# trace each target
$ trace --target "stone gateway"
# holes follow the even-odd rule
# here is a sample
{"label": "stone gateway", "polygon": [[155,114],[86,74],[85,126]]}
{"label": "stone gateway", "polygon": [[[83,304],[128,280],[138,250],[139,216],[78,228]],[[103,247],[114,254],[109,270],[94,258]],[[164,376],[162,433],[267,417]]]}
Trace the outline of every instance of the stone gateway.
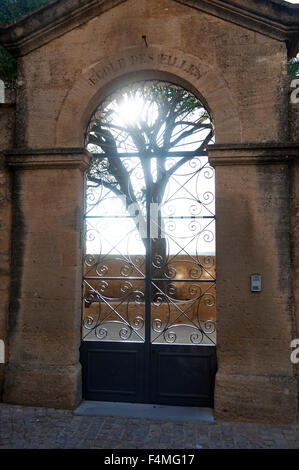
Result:
{"label": "stone gateway", "polygon": [[[299,202],[299,104],[291,96],[295,77],[287,76],[287,61],[299,52],[299,7],[280,0],[114,0],[51,0],[40,8],[10,24],[0,26],[0,42],[16,57],[18,64],[18,82],[15,99],[0,104],[0,273],[1,279],[0,340],[5,346],[4,364],[0,363],[0,399],[7,403],[73,409],[80,403],[86,377],[82,372],[81,341],[84,214],[85,210],[85,175],[90,167],[92,156],[86,145],[87,130],[99,105],[118,90],[133,83],[159,80],[187,90],[203,104],[213,123],[215,139],[205,150],[215,175],[217,295],[216,312],[217,336],[217,369],[212,390],[215,417],[219,419],[279,423],[295,423],[298,418],[299,389],[298,385],[299,365],[291,360],[291,342],[299,337],[299,234],[298,230]],[[251,290],[251,275],[261,274],[261,291]],[[197,367],[196,360],[184,374],[189,378]],[[174,365],[182,359],[177,353]]]}

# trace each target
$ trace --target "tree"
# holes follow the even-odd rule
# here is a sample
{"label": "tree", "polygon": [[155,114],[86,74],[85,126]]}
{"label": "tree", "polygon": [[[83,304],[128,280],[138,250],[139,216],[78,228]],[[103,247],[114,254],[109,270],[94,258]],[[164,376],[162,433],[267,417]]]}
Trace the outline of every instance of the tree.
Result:
{"label": "tree", "polygon": [[288,65],[288,75],[290,76],[294,76],[299,75],[299,54],[297,54],[297,56],[289,60]]}
{"label": "tree", "polygon": [[[184,89],[165,82],[152,81],[138,83],[118,92],[118,94],[99,108],[92,119],[87,136],[87,148],[95,154],[88,175],[88,188],[105,187],[117,196],[126,200],[128,212],[132,215],[136,215],[136,210],[141,214],[145,215],[146,194],[150,196],[150,203],[161,204],[166,187],[172,175],[195,155],[201,155],[214,136],[213,127],[208,112],[196,97]],[[157,268],[162,264],[158,260],[165,260],[166,249],[164,236],[160,232],[157,238],[151,240],[151,257]],[[137,186],[132,169],[128,168],[125,161],[127,155],[136,156],[139,160],[143,176],[141,185]],[[156,161],[154,173],[151,165],[152,158]],[[171,156],[176,157],[174,162],[169,166],[169,160]],[[137,116],[129,118],[134,108]],[[139,224],[136,229],[141,229]]]}
{"label": "tree", "polygon": [[[193,154],[201,153],[211,140],[214,134],[213,127],[207,111],[199,100],[189,92],[179,87],[166,83],[144,82],[143,85],[135,86],[121,94],[107,106],[101,109],[92,123],[87,139],[87,146],[96,156],[92,161],[88,176],[89,186],[96,186],[103,185],[119,196],[125,196],[128,204],[142,204],[146,188],[150,185],[151,202],[161,203],[165,188],[171,175],[191,158],[189,153],[170,168],[166,169],[166,158],[175,154],[171,150],[178,150],[178,155],[184,155],[186,148],[193,144]],[[113,158],[117,155],[121,157],[133,154],[140,159],[144,176],[145,187],[142,194],[137,195],[134,190],[130,176],[121,158]],[[135,120],[118,117],[122,114],[130,114],[130,109],[125,106],[138,106],[138,101],[143,113]],[[157,166],[157,174],[155,180],[148,164],[149,158],[163,156],[162,163]],[[193,138],[199,135],[199,139],[194,142]],[[195,143],[201,144],[194,148]],[[179,150],[183,145],[184,149]]]}
{"label": "tree", "polygon": [[[21,16],[49,1],[50,0],[1,0],[0,7],[0,24],[5,24],[9,23],[13,21],[20,16]],[[13,56],[7,52],[4,47],[0,45],[0,78],[8,89],[13,89],[16,87],[17,73],[17,63]]]}

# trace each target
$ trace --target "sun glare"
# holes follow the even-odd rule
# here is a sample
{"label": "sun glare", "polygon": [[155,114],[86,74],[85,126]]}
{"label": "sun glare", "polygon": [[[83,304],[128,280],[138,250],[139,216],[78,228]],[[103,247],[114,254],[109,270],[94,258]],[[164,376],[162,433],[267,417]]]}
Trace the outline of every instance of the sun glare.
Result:
{"label": "sun glare", "polygon": [[127,95],[124,95],[122,103],[118,107],[118,117],[121,125],[126,123],[131,124],[137,124],[142,117],[145,103],[143,99],[139,96],[132,98]]}

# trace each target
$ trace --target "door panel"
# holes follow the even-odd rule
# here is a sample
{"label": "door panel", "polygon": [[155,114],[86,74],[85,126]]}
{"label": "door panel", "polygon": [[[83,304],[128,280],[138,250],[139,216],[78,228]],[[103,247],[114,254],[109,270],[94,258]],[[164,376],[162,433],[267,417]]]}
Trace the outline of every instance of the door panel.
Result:
{"label": "door panel", "polygon": [[173,405],[213,407],[214,383],[214,379],[216,371],[216,354],[215,347],[211,346],[193,346],[173,345],[169,346],[165,345],[152,345],[152,376],[153,384],[152,403],[156,403],[168,405]]}
{"label": "door panel", "polygon": [[81,360],[83,367],[83,382],[84,386],[83,393],[85,399],[90,400],[125,402],[144,402],[144,389],[145,385],[144,380],[144,345],[137,343],[125,343],[86,341],[81,343]]}

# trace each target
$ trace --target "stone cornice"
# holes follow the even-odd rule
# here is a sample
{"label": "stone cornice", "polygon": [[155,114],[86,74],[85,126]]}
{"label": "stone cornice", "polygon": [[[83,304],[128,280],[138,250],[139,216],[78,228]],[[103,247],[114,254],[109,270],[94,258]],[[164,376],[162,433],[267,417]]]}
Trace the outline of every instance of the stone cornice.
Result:
{"label": "stone cornice", "polygon": [[22,56],[75,28],[85,23],[94,17],[122,3],[127,0],[53,0],[30,13],[23,16],[8,25],[0,25],[0,43],[15,56]]}
{"label": "stone cornice", "polygon": [[252,30],[281,41],[287,41],[289,48],[296,48],[299,43],[299,5],[288,3],[282,0],[188,0],[174,0],[178,2],[213,15]]}
{"label": "stone cornice", "polygon": [[13,103],[0,103],[0,110],[3,109],[11,108],[15,108],[16,107],[16,103],[12,102]]}
{"label": "stone cornice", "polygon": [[[249,165],[289,163],[299,157],[299,143],[268,143],[264,144],[252,143],[244,144],[216,144],[207,146],[207,152],[209,157],[209,161],[212,166],[227,165]],[[21,169],[60,168],[78,168],[84,171],[88,168],[90,164],[91,154],[83,148],[57,148],[53,149],[21,149],[7,150],[5,153],[7,165],[12,168]]]}
{"label": "stone cornice", "polygon": [[261,144],[249,143],[247,144],[222,144],[208,145],[207,150],[210,164],[214,167],[217,166],[246,165],[275,164],[288,163],[299,157],[299,143],[283,143],[281,144],[273,143]]}
{"label": "stone cornice", "polygon": [[[38,9],[8,25],[0,25],[0,41],[10,52],[16,56],[24,55],[70,30],[75,28],[126,0],[53,0]],[[296,50],[299,43],[299,6],[287,3],[281,0],[172,0],[180,3],[271,37],[278,40],[287,42],[290,49]]]}
{"label": "stone cornice", "polygon": [[20,149],[8,150],[5,152],[6,160],[6,164],[13,169],[72,169],[76,168],[84,171],[88,169],[90,164],[90,154],[84,148],[57,148],[53,149]]}

